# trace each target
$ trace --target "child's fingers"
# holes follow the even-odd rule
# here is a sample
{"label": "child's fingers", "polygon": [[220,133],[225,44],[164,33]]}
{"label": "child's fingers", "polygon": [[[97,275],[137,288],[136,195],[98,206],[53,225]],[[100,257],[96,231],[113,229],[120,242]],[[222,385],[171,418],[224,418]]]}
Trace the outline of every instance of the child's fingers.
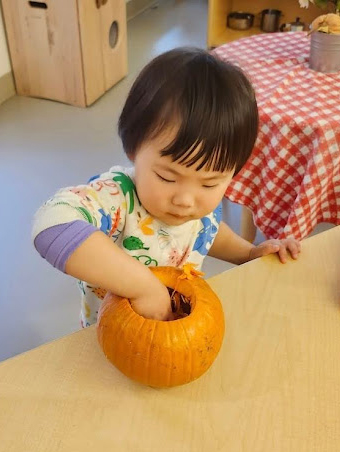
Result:
{"label": "child's fingers", "polygon": [[283,263],[286,263],[287,261],[288,255],[286,247],[283,245],[281,245],[279,250],[278,252],[280,261]]}
{"label": "child's fingers", "polygon": [[287,246],[288,249],[293,259],[297,259],[301,250],[301,246],[299,242],[290,242]]}
{"label": "child's fingers", "polygon": [[281,240],[276,240],[272,239],[264,242],[255,249],[253,253],[253,258],[264,256],[275,253],[277,253],[281,262],[282,263],[286,263],[288,259],[289,253],[293,259],[297,259],[301,250],[301,243],[293,239],[288,239],[280,241]]}

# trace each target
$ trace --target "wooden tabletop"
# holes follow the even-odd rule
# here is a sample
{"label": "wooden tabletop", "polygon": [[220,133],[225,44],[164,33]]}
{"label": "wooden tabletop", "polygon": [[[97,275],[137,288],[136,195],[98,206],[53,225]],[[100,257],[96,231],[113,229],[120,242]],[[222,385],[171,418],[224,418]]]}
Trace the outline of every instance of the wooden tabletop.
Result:
{"label": "wooden tabletop", "polygon": [[198,380],[185,386],[163,390],[157,390],[131,382],[107,361],[97,343],[94,326],[0,363],[0,451],[13,452],[97,451],[136,452],[213,452],[217,451],[240,452],[339,452],[340,445],[340,226],[303,241],[303,251],[298,261],[281,265],[275,255],[259,259],[211,278],[209,282],[222,300],[226,318],[226,335],[221,352],[210,370]]}

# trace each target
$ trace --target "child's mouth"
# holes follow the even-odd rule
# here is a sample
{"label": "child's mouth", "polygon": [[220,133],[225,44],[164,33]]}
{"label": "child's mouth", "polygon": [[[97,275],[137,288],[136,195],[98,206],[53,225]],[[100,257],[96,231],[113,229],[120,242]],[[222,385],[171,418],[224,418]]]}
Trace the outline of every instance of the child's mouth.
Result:
{"label": "child's mouth", "polygon": [[175,218],[180,220],[184,220],[188,218],[188,216],[184,216],[175,214],[170,214],[171,216]]}

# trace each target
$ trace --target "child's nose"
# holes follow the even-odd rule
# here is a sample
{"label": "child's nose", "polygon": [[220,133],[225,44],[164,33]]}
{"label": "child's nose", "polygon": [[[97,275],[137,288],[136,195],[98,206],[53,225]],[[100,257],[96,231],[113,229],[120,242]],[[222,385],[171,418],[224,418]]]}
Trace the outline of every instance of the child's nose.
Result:
{"label": "child's nose", "polygon": [[189,192],[179,192],[173,196],[172,202],[175,206],[183,208],[192,208],[194,205],[194,196]]}

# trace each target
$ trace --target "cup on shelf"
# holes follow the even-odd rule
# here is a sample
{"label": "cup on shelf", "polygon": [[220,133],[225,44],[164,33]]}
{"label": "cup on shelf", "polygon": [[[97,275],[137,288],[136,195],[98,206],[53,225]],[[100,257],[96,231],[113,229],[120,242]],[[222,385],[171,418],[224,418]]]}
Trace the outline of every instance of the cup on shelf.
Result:
{"label": "cup on shelf", "polygon": [[280,10],[272,9],[266,9],[261,12],[262,17],[261,18],[261,23],[260,27],[262,31],[267,32],[275,32],[279,30],[279,22],[282,15],[282,13]]}

